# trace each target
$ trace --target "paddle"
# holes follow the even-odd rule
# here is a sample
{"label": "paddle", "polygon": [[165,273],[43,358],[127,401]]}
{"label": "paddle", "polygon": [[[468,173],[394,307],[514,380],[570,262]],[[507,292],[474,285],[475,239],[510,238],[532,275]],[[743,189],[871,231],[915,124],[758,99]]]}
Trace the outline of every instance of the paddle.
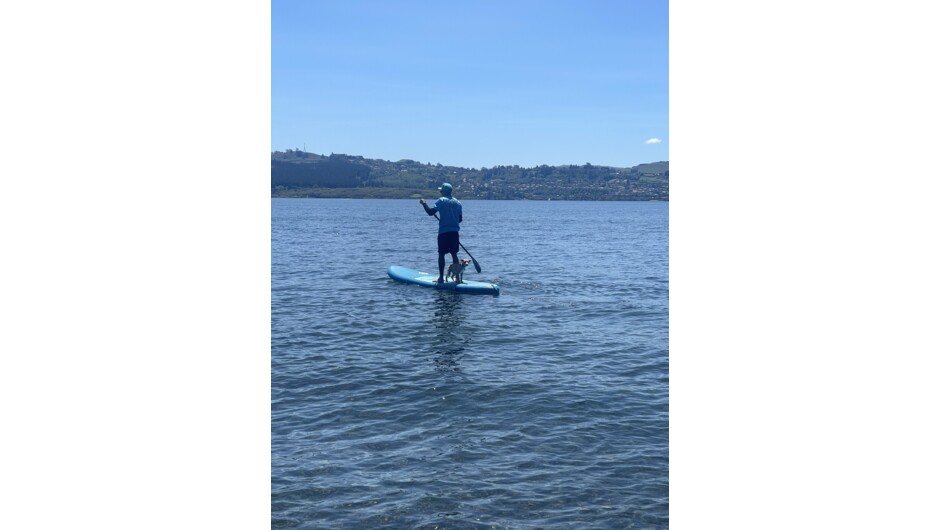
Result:
{"label": "paddle", "polygon": [[[467,250],[460,242],[459,245],[467,254],[471,259],[477,273],[481,273],[481,267],[477,261]],[[437,213],[434,213],[434,217],[439,220]]]}

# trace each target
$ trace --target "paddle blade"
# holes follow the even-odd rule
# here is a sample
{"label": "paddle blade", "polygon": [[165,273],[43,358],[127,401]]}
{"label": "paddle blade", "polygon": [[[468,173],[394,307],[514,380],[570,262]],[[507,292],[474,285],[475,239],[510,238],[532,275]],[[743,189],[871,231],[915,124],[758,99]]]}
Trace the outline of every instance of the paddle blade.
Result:
{"label": "paddle blade", "polygon": [[481,267],[477,261],[471,257],[474,267],[475,268],[477,273],[481,273]]}

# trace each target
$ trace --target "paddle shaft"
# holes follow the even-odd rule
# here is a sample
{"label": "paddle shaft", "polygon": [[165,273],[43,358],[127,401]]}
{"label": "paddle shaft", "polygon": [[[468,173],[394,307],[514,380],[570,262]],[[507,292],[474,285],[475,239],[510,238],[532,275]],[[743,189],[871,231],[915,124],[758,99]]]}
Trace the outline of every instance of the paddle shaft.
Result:
{"label": "paddle shaft", "polygon": [[[473,256],[467,250],[460,242],[459,245],[467,254],[471,259],[473,263],[475,270],[479,273],[481,273],[481,266]],[[434,214],[435,219],[440,220],[436,212]]]}

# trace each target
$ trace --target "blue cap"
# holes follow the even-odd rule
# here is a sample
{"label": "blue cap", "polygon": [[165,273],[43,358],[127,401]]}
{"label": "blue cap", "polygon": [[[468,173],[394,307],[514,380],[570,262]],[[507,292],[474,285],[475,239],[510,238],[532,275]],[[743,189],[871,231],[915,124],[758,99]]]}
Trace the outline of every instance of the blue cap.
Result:
{"label": "blue cap", "polygon": [[451,184],[447,183],[443,183],[443,185],[437,189],[441,191],[446,195],[451,195],[453,190],[453,188]]}

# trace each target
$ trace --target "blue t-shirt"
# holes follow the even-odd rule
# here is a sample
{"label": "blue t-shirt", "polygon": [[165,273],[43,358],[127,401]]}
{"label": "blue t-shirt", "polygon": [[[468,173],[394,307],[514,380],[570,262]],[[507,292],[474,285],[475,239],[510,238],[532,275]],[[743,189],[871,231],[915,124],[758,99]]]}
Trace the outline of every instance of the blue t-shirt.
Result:
{"label": "blue t-shirt", "polygon": [[462,218],[462,205],[457,199],[450,197],[441,197],[435,202],[434,207],[440,214],[439,233],[454,232],[459,232],[460,227],[459,224]]}

